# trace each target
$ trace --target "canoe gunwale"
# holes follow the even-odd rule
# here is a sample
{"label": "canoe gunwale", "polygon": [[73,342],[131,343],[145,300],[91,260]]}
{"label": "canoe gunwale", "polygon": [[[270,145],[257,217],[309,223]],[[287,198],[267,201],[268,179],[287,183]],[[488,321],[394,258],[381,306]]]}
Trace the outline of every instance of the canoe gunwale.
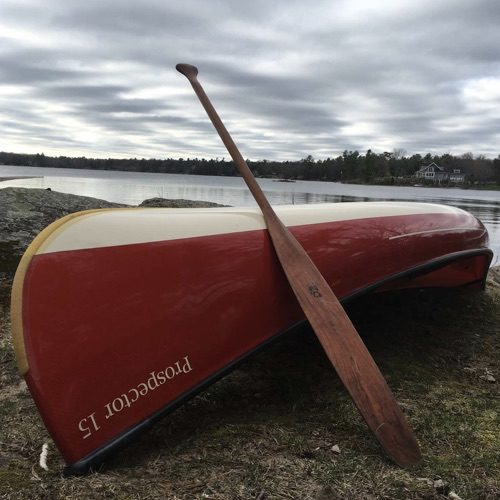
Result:
{"label": "canoe gunwale", "polygon": [[[394,281],[404,278],[411,279],[441,268],[449,264],[462,260],[479,256],[485,256],[487,259],[488,269],[493,257],[493,251],[488,248],[481,248],[479,249],[472,249],[455,252],[439,257],[430,260],[426,262],[388,276],[372,284],[362,288],[342,297],[341,302],[345,303],[368,293],[373,292]],[[484,290],[486,282],[486,272],[481,280],[462,285],[462,287],[468,286],[474,283],[479,283]]]}
{"label": "canoe gunwale", "polygon": [[[64,476],[83,475],[94,469],[115,451],[138,437],[142,432],[149,428],[156,422],[182,405],[238,367],[241,363],[262,350],[274,341],[290,332],[305,323],[304,319],[275,334],[237,358],[186,392],[134,426],[128,429],[99,448],[76,462],[65,467]],[[341,303],[345,304],[364,295],[378,290],[394,281],[402,279],[411,279],[434,271],[456,262],[475,257],[485,257],[487,270],[493,257],[492,249],[486,247],[455,252],[432,259],[426,262],[393,274],[340,298]],[[486,272],[481,279],[461,285],[462,288],[474,284],[480,285],[484,289],[486,281]]]}

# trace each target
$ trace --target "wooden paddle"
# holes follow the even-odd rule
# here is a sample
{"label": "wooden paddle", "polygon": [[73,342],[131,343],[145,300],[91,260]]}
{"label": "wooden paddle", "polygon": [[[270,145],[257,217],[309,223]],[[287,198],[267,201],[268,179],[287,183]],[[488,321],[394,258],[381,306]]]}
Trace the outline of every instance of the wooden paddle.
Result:
{"label": "wooden paddle", "polygon": [[305,314],[330,360],[361,414],[389,456],[400,466],[408,466],[416,463],[422,458],[415,437],[385,380],[341,305],[329,286],[315,265],[295,238],[278,218],[197,79],[198,70],[194,65],[178,64],[175,69],[187,77],[247,185],[263,213],[264,218],[277,255],[290,284]]}

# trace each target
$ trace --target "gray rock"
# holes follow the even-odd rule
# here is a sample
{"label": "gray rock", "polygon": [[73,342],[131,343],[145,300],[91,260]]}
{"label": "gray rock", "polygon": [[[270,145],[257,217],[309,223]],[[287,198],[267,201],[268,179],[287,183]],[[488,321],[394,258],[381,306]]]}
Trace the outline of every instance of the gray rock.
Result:
{"label": "gray rock", "polygon": [[216,203],[203,201],[197,201],[181,199],[170,199],[156,198],[152,198],[144,201],[138,206],[143,207],[156,207],[179,208],[195,208],[218,207],[222,207],[227,205],[221,205]]}

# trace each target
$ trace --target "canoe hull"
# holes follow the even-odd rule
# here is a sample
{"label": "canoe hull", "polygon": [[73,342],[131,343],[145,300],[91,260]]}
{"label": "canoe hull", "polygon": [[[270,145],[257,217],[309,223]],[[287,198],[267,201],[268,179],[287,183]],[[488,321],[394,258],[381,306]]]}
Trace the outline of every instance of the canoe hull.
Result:
{"label": "canoe hull", "polygon": [[[129,212],[104,210],[74,217],[46,234],[19,269],[13,296],[13,322],[18,325],[16,351],[29,387],[47,427],[72,472],[82,472],[115,445],[195,393],[273,337],[303,320],[303,315],[284,276],[258,212],[246,211],[231,222],[235,210],[161,211],[150,209],[141,212],[141,228],[151,219],[154,233],[176,234],[172,239],[127,242],[119,223],[129,220],[128,234],[140,232]],[[482,286],[491,256],[487,246],[487,234],[481,223],[464,211],[405,204],[405,210],[376,210],[378,204],[341,204],[369,206],[369,216],[328,220],[328,216],[315,217],[309,208],[291,210],[300,224],[289,226],[341,300],[371,290],[431,286]],[[177,220],[180,229],[154,229],[166,217]],[[214,226],[224,227],[226,220],[231,232],[212,228],[213,219],[220,219]],[[338,204],[316,209],[334,213]],[[285,207],[282,218],[290,217]],[[77,243],[72,232],[79,235]]]}

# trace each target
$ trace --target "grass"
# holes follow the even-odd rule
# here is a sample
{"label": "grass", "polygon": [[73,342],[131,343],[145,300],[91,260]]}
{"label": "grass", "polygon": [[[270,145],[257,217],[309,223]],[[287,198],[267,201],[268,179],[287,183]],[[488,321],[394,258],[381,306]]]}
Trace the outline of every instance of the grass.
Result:
{"label": "grass", "polygon": [[[474,294],[433,291],[388,293],[367,297],[350,305],[348,311],[417,433],[425,461],[411,470],[399,469],[386,458],[349,399],[311,331],[305,327],[280,340],[153,427],[137,441],[113,455],[98,472],[81,478],[63,478],[61,472],[64,464],[45,429],[32,400],[17,373],[11,343],[6,299],[0,302],[0,497],[12,499],[45,498],[49,499],[98,498],[140,499],[153,498],[268,499],[444,499],[452,492],[464,499],[491,499],[500,498],[500,470],[498,454],[500,447],[499,397],[500,369],[500,280],[490,279],[486,292]],[[42,443],[49,443],[48,472],[38,466]],[[340,454],[331,448],[338,444]]]}

